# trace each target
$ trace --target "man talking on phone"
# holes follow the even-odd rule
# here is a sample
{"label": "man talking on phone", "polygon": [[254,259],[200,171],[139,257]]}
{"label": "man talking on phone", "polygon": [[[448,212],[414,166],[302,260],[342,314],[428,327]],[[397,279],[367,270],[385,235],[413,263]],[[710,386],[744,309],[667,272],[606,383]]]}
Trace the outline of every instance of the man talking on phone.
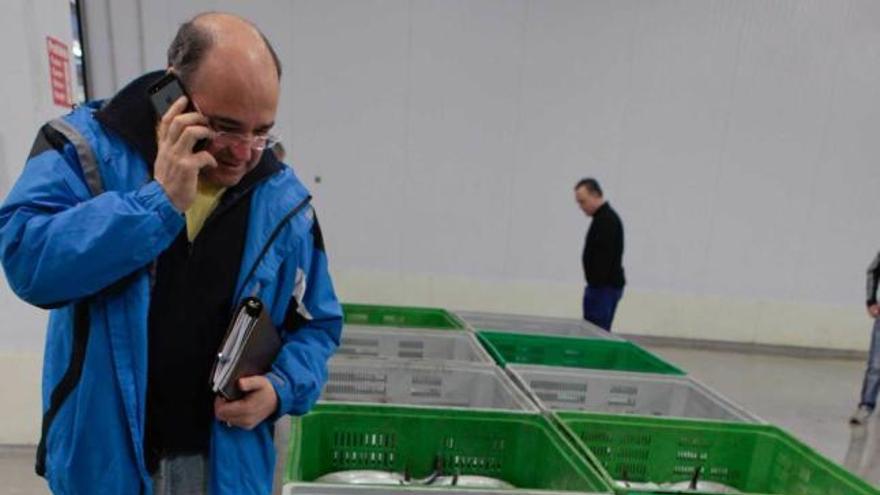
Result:
{"label": "man talking on phone", "polygon": [[[190,494],[268,494],[272,491],[274,422],[285,414],[302,415],[313,406],[327,377],[326,363],[339,344],[343,317],[331,281],[321,232],[307,189],[269,150],[277,140],[271,134],[278,104],[281,66],[267,39],[251,23],[233,15],[208,12],[182,25],[168,51],[168,69],[140,76],[107,102],[90,103],[41,128],[24,170],[0,210],[0,255],[10,286],[24,301],[51,310],[43,368],[43,423],[35,468],[56,494]],[[284,343],[269,371],[239,380],[244,398],[229,402],[212,394],[209,375],[229,321],[238,304],[248,296],[260,297]],[[147,91],[171,73],[182,93],[162,115],[155,111]]]}

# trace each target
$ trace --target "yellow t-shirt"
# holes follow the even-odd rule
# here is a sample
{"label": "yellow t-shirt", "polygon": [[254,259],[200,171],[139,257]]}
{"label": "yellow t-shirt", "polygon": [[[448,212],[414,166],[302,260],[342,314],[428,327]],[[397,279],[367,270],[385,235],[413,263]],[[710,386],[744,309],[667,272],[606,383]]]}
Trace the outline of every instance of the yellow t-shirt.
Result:
{"label": "yellow t-shirt", "polygon": [[191,242],[195,239],[207,219],[219,203],[219,199],[222,195],[226,188],[201,181],[198,181],[196,198],[190,207],[185,213],[188,239]]}

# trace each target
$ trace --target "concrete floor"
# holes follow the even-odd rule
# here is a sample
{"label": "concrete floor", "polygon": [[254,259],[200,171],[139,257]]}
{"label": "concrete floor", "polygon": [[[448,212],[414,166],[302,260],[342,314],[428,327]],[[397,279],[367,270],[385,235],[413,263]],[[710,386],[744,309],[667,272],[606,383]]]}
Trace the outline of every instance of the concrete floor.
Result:
{"label": "concrete floor", "polygon": [[687,371],[694,377],[720,392],[766,420],[787,430],[822,454],[876,485],[880,486],[880,425],[874,417],[866,427],[850,427],[848,420],[858,402],[865,365],[862,360],[840,359],[806,358],[647,346],[652,351]]}
{"label": "concrete floor", "polygon": [[29,446],[1,446],[0,451],[0,480],[2,480],[2,492],[9,495],[41,495],[50,493],[44,480],[38,477],[34,472],[35,447]]}
{"label": "concrete floor", "polygon": [[[880,480],[880,444],[876,439],[880,434],[880,425],[871,425],[867,428],[851,429],[847,422],[857,402],[864,365],[861,361],[832,359],[787,357],[663,347],[650,347],[652,351],[685,369],[693,376],[770,422],[781,426],[834,461],[847,464],[853,471],[858,471],[867,479],[877,484]],[[34,447],[0,447],[0,480],[4,480],[1,492],[11,495],[32,495],[48,493],[45,483],[33,473]]]}
{"label": "concrete floor", "polygon": [[847,450],[849,435],[848,419],[857,405],[864,365],[861,361],[773,356],[659,347],[648,347],[651,351],[676,364],[691,375],[769,422],[784,428],[831,459],[842,463]]}

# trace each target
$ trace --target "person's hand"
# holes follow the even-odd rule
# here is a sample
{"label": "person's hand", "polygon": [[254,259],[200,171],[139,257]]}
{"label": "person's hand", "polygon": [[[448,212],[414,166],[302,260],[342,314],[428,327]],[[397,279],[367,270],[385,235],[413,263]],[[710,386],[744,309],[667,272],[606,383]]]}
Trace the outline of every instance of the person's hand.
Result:
{"label": "person's hand", "polygon": [[187,98],[182,96],[173,104],[162,118],[157,131],[158,152],[154,165],[154,178],[162,186],[175,208],[181,212],[186,211],[195,199],[199,172],[204,167],[217,167],[216,159],[206,151],[193,153],[192,149],[198,140],[212,137],[213,133],[207,126],[207,118],[198,112],[182,113],[187,106]]}
{"label": "person's hand", "polygon": [[265,376],[258,375],[239,379],[239,387],[247,394],[242,398],[235,401],[228,401],[218,395],[215,399],[214,406],[215,417],[229,426],[236,426],[248,430],[252,429],[276,411],[278,400],[275,390],[271,383]]}
{"label": "person's hand", "polygon": [[875,303],[868,306],[867,309],[869,316],[876,319],[876,318],[880,317],[880,304],[876,303]]}

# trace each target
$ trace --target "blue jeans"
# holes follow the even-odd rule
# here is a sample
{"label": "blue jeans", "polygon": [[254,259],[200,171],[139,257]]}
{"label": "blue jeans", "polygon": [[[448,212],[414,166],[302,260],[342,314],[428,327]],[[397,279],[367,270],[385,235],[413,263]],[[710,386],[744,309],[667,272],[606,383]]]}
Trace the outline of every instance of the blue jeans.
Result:
{"label": "blue jeans", "polygon": [[583,304],[583,315],[584,319],[610,332],[618,303],[622,296],[623,292],[623,288],[603,287],[593,287],[587,286],[584,291]]}
{"label": "blue jeans", "polygon": [[878,391],[880,391],[880,317],[874,323],[867,365],[862,389],[860,405],[866,406],[872,409],[876,406]]}

